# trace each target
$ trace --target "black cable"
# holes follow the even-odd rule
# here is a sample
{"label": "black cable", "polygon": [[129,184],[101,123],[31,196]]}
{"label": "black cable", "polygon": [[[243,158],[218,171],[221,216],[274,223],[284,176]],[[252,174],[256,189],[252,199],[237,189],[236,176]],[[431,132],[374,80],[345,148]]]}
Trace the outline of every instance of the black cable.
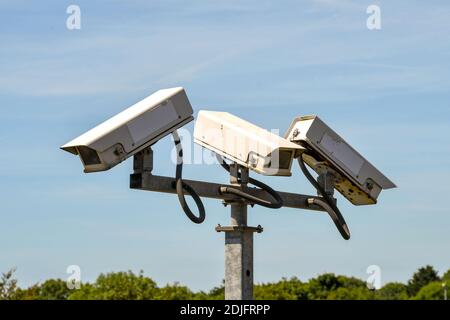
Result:
{"label": "black cable", "polygon": [[[200,198],[193,188],[187,184],[182,180],[183,154],[180,138],[176,130],[172,134],[176,148],[177,152],[176,179],[175,185],[179,201],[182,208],[188,218],[193,222],[197,224],[202,223],[205,219],[205,209],[203,204]],[[198,208],[199,213],[198,217],[191,211],[188,205],[184,196],[184,190],[192,197],[196,204]]]}
{"label": "black cable", "polygon": [[336,205],[334,200],[326,193],[324,189],[314,178],[311,174],[306,167],[304,160],[302,156],[298,157],[298,162],[303,173],[309,181],[318,191],[321,194],[325,201],[321,199],[313,198],[309,200],[310,204],[315,204],[323,208],[329,215],[333,221],[341,235],[346,240],[350,240],[350,232],[345,220],[340,211]]}
{"label": "black cable", "polygon": [[[247,193],[243,191],[232,187],[224,186],[220,187],[220,192],[226,194],[232,194],[245,199],[251,202],[268,208],[277,209],[283,207],[283,201],[279,193],[267,185],[262,182],[255,179],[249,177],[248,182],[258,187],[268,193],[274,200],[274,203],[254,196]],[[216,157],[219,163],[226,171],[230,172],[230,167],[220,155],[216,153]],[[238,178],[239,180],[241,175],[238,171]]]}

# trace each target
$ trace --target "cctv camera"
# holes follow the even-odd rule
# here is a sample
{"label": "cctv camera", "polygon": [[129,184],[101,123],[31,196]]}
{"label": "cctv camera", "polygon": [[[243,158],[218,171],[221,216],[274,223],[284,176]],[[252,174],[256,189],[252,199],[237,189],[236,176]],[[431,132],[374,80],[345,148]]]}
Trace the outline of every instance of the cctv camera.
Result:
{"label": "cctv camera", "polygon": [[354,205],[364,205],[375,204],[380,193],[384,189],[390,189],[397,186],[386,177],[354,149],[342,138],[328,126],[318,116],[305,116],[296,118],[292,123],[285,136],[285,138],[302,146],[308,149],[302,156],[303,160],[315,171],[320,174],[325,171],[331,171],[335,178],[335,188]]}
{"label": "cctv camera", "polygon": [[108,170],[124,160],[149,146],[193,120],[193,111],[191,105],[183,88],[178,87],[158,91],[111,118],[64,145],[60,148],[81,157],[85,173]]}
{"label": "cctv camera", "polygon": [[194,141],[198,144],[242,166],[253,170],[260,174],[278,176],[291,176],[291,170],[292,160],[305,150],[303,147],[288,141],[275,134],[268,131],[226,112],[200,111],[195,124],[194,135]]}

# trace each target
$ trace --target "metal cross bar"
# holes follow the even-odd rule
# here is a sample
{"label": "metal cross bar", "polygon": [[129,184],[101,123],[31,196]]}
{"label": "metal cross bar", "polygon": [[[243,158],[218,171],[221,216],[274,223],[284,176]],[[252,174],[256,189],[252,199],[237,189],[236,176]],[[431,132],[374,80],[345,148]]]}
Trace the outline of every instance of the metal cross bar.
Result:
{"label": "metal cross bar", "polygon": [[[176,192],[174,184],[175,183],[175,179],[171,177],[153,175],[150,173],[135,173],[130,175],[130,188],[135,189],[175,194]],[[235,196],[227,194],[222,194],[219,189],[224,186],[232,187],[236,187],[236,185],[219,184],[201,181],[183,179],[183,181],[192,187],[200,197],[219,199],[230,201],[237,199]],[[278,192],[283,200],[283,207],[312,210],[317,211],[324,211],[320,206],[308,204],[307,200],[313,198],[319,198],[321,197],[283,192]],[[273,201],[266,192],[257,188],[242,186],[240,189],[254,196],[260,198],[270,201]]]}

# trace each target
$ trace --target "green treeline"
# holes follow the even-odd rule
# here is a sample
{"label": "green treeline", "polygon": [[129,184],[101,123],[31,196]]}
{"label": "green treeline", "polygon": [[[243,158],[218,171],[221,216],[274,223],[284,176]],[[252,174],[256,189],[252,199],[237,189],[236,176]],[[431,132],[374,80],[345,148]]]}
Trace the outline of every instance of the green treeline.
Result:
{"label": "green treeline", "polygon": [[[131,272],[116,272],[100,275],[94,283],[83,283],[79,289],[70,290],[66,282],[60,279],[51,279],[26,288],[17,287],[17,281],[14,277],[14,270],[2,274],[0,281],[0,300],[96,300],[115,299],[126,300],[159,299],[166,300],[215,299],[224,299],[224,289],[223,285],[214,288],[207,292],[194,292],[187,287],[176,283],[160,287],[150,278],[144,276],[142,272],[138,274]],[[426,266],[418,270],[406,284],[400,283],[389,283],[378,290],[370,290],[364,281],[356,278],[329,274],[324,274],[305,282],[296,278],[286,279],[273,283],[256,284],[254,290],[255,299],[274,300],[316,300],[320,299],[343,300],[405,300],[409,299],[426,300],[444,300],[445,283],[450,284],[450,269],[441,278],[432,266]]]}

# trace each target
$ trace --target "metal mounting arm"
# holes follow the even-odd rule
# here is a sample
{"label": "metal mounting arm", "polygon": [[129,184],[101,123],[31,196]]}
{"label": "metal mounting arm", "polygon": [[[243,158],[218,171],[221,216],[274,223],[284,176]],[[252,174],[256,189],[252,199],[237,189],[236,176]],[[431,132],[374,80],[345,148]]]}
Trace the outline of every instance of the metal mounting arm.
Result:
{"label": "metal mounting arm", "polygon": [[340,233],[345,240],[349,240],[351,236],[350,232],[345,220],[336,204],[336,200],[331,196],[334,192],[334,178],[327,170],[322,173],[319,177],[318,181],[316,181],[306,167],[304,160],[303,155],[298,158],[298,162],[302,171],[305,176],[316,189],[318,193],[322,195],[322,199],[310,199],[307,201],[311,204],[315,204],[321,206],[327,212],[337,228]]}
{"label": "metal mounting arm", "polygon": [[[171,177],[159,176],[148,173],[134,173],[130,175],[130,188],[139,190],[152,191],[167,193],[176,194],[176,190],[174,187],[175,179]],[[220,188],[226,186],[231,188],[235,185],[228,185],[185,179],[183,180],[192,187],[200,197],[230,201],[240,199],[230,194],[224,194],[220,192]],[[282,192],[278,192],[283,200],[283,207],[312,210],[315,211],[326,211],[318,205],[308,203],[308,199],[322,199],[321,197]],[[246,187],[242,187],[243,191],[256,197],[265,199],[268,201],[273,201],[269,197],[266,192],[258,188]]]}
{"label": "metal mounting arm", "polygon": [[[216,226],[216,232],[225,232],[225,298],[232,300],[253,300],[253,234],[263,232],[262,226],[253,227],[247,226],[247,213],[248,205],[253,203],[250,199],[257,199],[273,203],[273,196],[264,189],[248,187],[247,183],[251,182],[248,169],[232,163],[229,168],[231,184],[227,185],[193,180],[184,180],[195,192],[199,197],[203,197],[223,200],[224,204],[231,205],[231,218],[229,226]],[[150,147],[135,155],[133,167],[134,173],[130,175],[130,189],[152,191],[176,194],[176,179],[172,177],[158,176],[152,174],[153,166],[153,152]],[[320,211],[326,211],[323,205],[323,197],[273,191],[278,194],[284,207]],[[323,176],[319,178],[320,183],[326,191],[326,196],[333,200],[331,186],[327,181],[331,177]],[[222,192],[225,188],[231,188],[249,195],[246,200],[234,194]]]}
{"label": "metal mounting arm", "polygon": [[[153,152],[150,146],[134,156],[134,166],[133,164],[134,173],[130,175],[130,188],[139,190],[152,191],[167,193],[176,194],[176,190],[174,186],[175,178],[155,175],[152,174],[153,166]],[[192,186],[200,197],[203,197],[228,201],[239,199],[235,196],[230,194],[224,194],[220,192],[220,187],[236,187],[234,183],[229,185],[193,180],[184,179],[185,182]],[[320,206],[308,203],[308,199],[322,199],[321,197],[284,192],[278,192],[283,201],[283,207],[312,210],[315,211],[326,211]],[[245,186],[241,186],[241,190],[256,197],[272,201],[269,195],[264,191],[258,188],[254,188]]]}

